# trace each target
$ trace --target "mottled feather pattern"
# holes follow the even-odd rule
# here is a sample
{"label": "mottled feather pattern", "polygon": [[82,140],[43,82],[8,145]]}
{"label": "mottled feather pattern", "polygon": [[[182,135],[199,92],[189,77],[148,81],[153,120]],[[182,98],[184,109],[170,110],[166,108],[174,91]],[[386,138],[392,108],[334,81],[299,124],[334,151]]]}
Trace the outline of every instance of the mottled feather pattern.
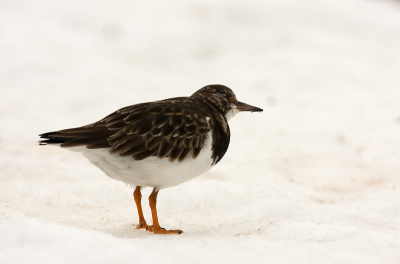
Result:
{"label": "mottled feather pattern", "polygon": [[[181,161],[188,157],[195,159],[199,154],[203,146],[209,131],[213,129],[213,138],[220,138],[222,128],[215,126],[213,109],[206,104],[191,97],[175,98],[125,107],[92,124],[82,127],[42,134],[41,138],[48,138],[42,143],[61,143],[62,147],[86,146],[86,148],[109,148],[110,154],[117,154],[124,157],[129,156],[136,160],[141,160],[151,156],[156,156],[160,158],[168,158],[170,162]],[[215,164],[221,159],[229,143],[229,136],[227,141],[222,141],[222,145],[216,144],[212,147],[219,153],[212,156]]]}
{"label": "mottled feather pattern", "polygon": [[129,106],[123,108],[92,124],[82,127],[41,134],[42,139],[39,144],[59,144],[63,147],[85,146],[89,149],[108,148],[111,155],[130,156],[135,160],[141,160],[155,156],[161,159],[168,158],[170,162],[180,162],[189,157],[196,159],[207,139],[208,132],[211,132],[212,145],[211,145],[213,164],[217,164],[223,157],[227,151],[230,139],[230,132],[227,118],[231,118],[236,113],[240,111],[262,111],[262,109],[238,102],[232,90],[222,85],[209,85],[200,89],[189,97],[180,97]]}

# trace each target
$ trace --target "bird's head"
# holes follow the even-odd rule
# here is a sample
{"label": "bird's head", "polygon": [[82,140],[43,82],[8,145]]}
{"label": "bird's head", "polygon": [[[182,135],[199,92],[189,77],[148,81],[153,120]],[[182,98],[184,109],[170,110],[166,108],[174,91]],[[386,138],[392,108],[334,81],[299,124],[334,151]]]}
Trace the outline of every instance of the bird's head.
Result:
{"label": "bird's head", "polygon": [[192,97],[201,97],[202,99],[207,101],[221,112],[225,116],[227,121],[239,112],[244,111],[259,112],[263,112],[263,109],[238,101],[234,92],[229,88],[223,85],[213,84],[215,85],[208,85],[200,89],[193,94]]}

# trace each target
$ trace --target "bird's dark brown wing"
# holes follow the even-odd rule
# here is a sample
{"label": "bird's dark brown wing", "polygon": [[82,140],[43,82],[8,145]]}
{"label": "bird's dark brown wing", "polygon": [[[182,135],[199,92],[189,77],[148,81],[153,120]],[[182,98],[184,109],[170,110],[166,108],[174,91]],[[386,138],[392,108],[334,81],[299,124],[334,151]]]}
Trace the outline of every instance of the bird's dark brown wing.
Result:
{"label": "bird's dark brown wing", "polygon": [[121,156],[131,156],[136,160],[141,160],[151,156],[156,156],[160,158],[167,158],[172,162],[184,160],[188,155],[195,159],[199,154],[207,138],[207,134],[213,127],[213,122],[208,122],[207,116],[200,114],[193,106],[193,102],[184,98],[175,98],[166,100],[135,105],[123,108],[113,113],[99,121],[87,126],[41,134],[41,138],[48,139],[41,141],[41,144],[52,143],[60,143],[62,147],[85,146],[90,149],[101,148],[109,148],[110,154],[117,154]]}

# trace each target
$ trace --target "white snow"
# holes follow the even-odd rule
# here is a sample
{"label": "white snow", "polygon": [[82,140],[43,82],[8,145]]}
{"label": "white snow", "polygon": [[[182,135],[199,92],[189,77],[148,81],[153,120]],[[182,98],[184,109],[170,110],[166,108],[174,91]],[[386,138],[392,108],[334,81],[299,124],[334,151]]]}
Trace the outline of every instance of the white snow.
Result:
{"label": "white snow", "polygon": [[[265,0],[245,1],[93,1],[29,1],[13,0],[0,3],[0,219],[0,263],[380,263],[400,263],[400,2],[392,0],[280,1]],[[221,162],[206,174],[175,187],[162,190],[157,198],[161,226],[170,229],[182,229],[185,233],[179,236],[159,236],[134,228],[138,221],[131,188],[107,177],[80,154],[37,144],[38,134],[91,123],[124,106],[141,102],[191,94],[205,84],[222,83],[233,89],[240,101],[263,108],[264,113],[240,113],[229,123],[232,134],[229,150]],[[146,188],[143,194],[144,216],[151,223],[150,211],[145,198],[152,191]]]}

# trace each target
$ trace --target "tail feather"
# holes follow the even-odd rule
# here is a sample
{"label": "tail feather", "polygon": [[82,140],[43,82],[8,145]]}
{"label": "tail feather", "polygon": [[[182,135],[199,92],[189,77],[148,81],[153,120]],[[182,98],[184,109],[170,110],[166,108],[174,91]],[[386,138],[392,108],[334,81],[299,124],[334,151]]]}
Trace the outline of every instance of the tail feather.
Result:
{"label": "tail feather", "polygon": [[44,133],[39,135],[43,140],[39,141],[39,145],[56,144],[62,147],[66,147],[85,146],[88,148],[110,148],[110,144],[107,139],[116,132],[112,131],[105,127],[80,127],[78,128],[74,128],[51,132]]}

